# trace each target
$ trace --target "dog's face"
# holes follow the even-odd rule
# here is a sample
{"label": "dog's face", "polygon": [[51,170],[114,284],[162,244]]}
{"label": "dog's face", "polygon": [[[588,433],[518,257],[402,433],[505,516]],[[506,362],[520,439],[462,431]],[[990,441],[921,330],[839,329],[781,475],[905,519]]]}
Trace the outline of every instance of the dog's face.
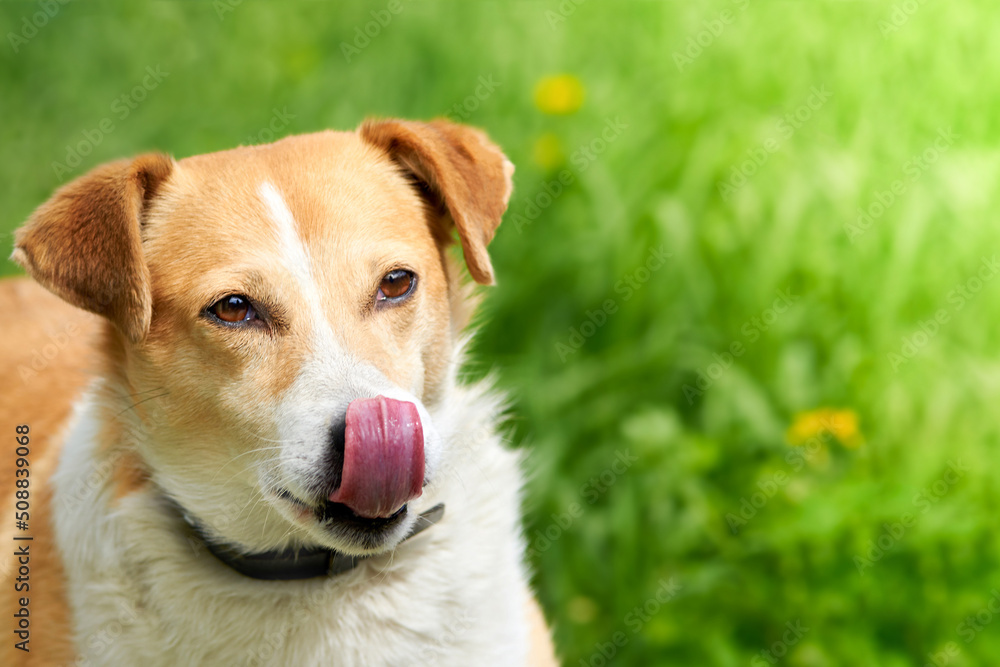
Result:
{"label": "dog's face", "polygon": [[294,544],[321,545],[360,555],[390,549],[412,528],[423,487],[432,484],[448,458],[447,446],[430,413],[446,392],[461,302],[455,271],[445,251],[455,225],[472,275],[482,283],[493,281],[486,248],[509,198],[512,166],[481,133],[454,124],[387,121],[367,124],[356,133],[322,133],[181,160],[150,156],[101,168],[64,188],[19,232],[15,256],[42,283],[71,302],[108,317],[115,326],[116,368],[129,408],[122,429],[136,445],[144,487],[161,488],[217,536],[254,552]]}

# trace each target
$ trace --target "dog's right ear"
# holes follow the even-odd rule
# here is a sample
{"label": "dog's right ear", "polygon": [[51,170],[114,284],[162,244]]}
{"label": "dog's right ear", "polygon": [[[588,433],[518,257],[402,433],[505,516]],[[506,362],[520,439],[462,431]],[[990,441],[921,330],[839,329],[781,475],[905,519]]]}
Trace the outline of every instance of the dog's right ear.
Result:
{"label": "dog's right ear", "polygon": [[73,305],[106,317],[133,343],[141,342],[148,330],[153,310],[149,271],[144,259],[141,240],[141,227],[144,209],[173,168],[173,159],[161,154],[147,154],[133,160],[118,161],[101,166],[57,190],[50,200],[37,209],[15,235],[15,247],[12,258],[43,286]]}

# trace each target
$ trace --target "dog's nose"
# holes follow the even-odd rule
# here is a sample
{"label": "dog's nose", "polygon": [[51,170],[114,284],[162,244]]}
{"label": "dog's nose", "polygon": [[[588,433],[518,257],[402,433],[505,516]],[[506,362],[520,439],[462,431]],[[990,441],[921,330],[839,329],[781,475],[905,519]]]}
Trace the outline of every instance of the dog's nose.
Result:
{"label": "dog's nose", "polygon": [[335,420],[331,426],[329,432],[328,445],[324,463],[325,470],[328,477],[328,486],[330,490],[335,490],[340,487],[342,479],[345,450],[346,427],[346,416]]}

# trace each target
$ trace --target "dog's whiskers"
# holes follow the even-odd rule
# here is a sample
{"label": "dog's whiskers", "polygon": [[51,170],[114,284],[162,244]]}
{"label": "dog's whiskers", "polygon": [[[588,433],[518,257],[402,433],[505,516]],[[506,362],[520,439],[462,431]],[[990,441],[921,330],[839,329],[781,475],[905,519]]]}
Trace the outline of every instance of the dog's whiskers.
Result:
{"label": "dog's whiskers", "polygon": [[282,439],[272,439],[251,431],[249,434],[256,438],[266,442],[281,444],[289,444],[295,441],[290,440]]}
{"label": "dog's whiskers", "polygon": [[[258,494],[257,500],[251,504],[249,504],[243,508],[237,517],[237,521],[243,516],[243,512],[248,510],[247,515],[242,521],[245,528],[247,521],[249,521],[254,511],[261,502],[267,500],[268,495],[273,493],[280,488],[277,484],[273,484],[269,483],[264,486]],[[269,510],[272,506],[268,502]],[[266,516],[265,518],[265,525],[266,523]]]}
{"label": "dog's whiskers", "polygon": [[[151,400],[162,398],[169,395],[170,391],[162,387],[156,390],[148,390],[151,391],[162,391],[162,393],[151,396],[135,402],[128,407],[116,414],[116,416],[120,416],[125,413],[135,409],[139,405]],[[149,393],[148,391],[139,393]]]}
{"label": "dog's whiskers", "polygon": [[224,469],[237,460],[245,456],[265,451],[281,449],[281,445],[276,445],[274,446],[257,448],[244,452],[233,457],[222,466],[218,470],[212,480],[213,482]]}
{"label": "dog's whiskers", "polygon": [[268,504],[267,509],[264,520],[262,523],[261,535],[261,539],[263,539],[266,533],[266,528],[268,520],[273,509],[272,505]]}

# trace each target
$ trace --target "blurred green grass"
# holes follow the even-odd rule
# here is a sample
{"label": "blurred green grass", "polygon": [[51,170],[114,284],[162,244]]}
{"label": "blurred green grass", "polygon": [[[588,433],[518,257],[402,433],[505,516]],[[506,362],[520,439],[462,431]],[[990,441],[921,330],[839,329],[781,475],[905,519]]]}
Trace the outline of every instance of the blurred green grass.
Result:
{"label": "blurred green grass", "polygon": [[[486,301],[469,375],[495,370],[515,401],[512,438],[531,447],[526,527],[538,589],[567,665],[727,665],[779,663],[800,666],[929,664],[953,642],[950,665],[994,664],[1000,645],[990,611],[973,633],[965,620],[985,609],[1000,580],[995,512],[1000,502],[996,405],[1000,396],[1000,283],[975,276],[1000,245],[996,221],[1000,131],[996,14],[987,2],[943,3],[891,2],[585,2],[563,17],[553,2],[409,2],[348,64],[340,47],[388,3],[275,3],[247,0],[221,14],[213,2],[71,3],[24,44],[0,46],[0,177],[7,186],[1,229],[8,234],[61,182],[52,166],[108,116],[116,125],[64,180],[108,159],[158,148],[182,156],[230,147],[261,135],[277,109],[293,116],[279,134],[355,126],[369,114],[426,118],[449,113],[488,75],[501,83],[466,119],[487,129],[517,165],[515,198],[492,249],[500,282]],[[796,458],[785,431],[821,407],[856,415],[864,444],[854,449],[828,437],[809,459]],[[544,114],[533,101],[536,83],[557,73],[574,76],[586,90],[583,106],[569,115]],[[157,64],[170,74],[121,120],[111,107]],[[2,32],[19,34],[39,4],[7,1],[0,6]],[[897,181],[907,188],[853,240],[847,229]],[[661,245],[672,257],[630,294],[618,289]],[[788,136],[783,120],[823,85],[833,94]],[[914,181],[911,159],[931,147],[943,127],[958,136]],[[775,141],[746,183],[724,199],[718,185]],[[628,126],[592,160],[579,159],[611,118]],[[565,353],[592,313],[610,299],[616,308],[572,353]],[[949,317],[931,336],[912,338],[940,309]],[[542,196],[565,168],[573,182],[554,198]],[[739,515],[746,500],[756,512],[734,533],[726,516]],[[860,573],[857,563],[881,539],[885,553]],[[768,312],[781,290],[798,297],[783,313]],[[651,604],[663,580],[677,585],[669,602]],[[970,469],[942,487],[951,460]],[[916,519],[896,538],[894,525],[910,513]],[[809,629],[785,642],[787,623]],[[735,342],[744,348],[730,363],[725,354]],[[692,39],[694,58],[677,67]],[[898,30],[879,27],[895,14]],[[636,462],[614,467],[626,451]]]}

